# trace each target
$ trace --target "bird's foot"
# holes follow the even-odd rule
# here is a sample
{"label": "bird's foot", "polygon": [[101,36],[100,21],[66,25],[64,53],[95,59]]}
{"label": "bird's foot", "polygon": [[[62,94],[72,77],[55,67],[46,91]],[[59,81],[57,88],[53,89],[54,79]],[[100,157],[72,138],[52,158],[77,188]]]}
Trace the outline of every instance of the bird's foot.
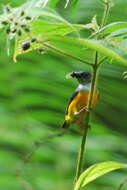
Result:
{"label": "bird's foot", "polygon": [[92,110],[92,108],[89,108],[85,107],[85,111],[87,112],[91,112]]}
{"label": "bird's foot", "polygon": [[89,108],[89,109],[86,107],[83,108],[77,112],[74,113],[75,115],[76,116],[85,111],[86,112],[91,112],[92,110],[92,108]]}

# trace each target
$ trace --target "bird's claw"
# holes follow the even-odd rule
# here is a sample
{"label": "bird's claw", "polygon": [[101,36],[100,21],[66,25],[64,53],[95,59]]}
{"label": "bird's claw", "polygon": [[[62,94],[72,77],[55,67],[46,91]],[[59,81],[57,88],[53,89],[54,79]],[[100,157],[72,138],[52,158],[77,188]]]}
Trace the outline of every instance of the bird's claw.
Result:
{"label": "bird's claw", "polygon": [[83,108],[77,112],[74,113],[75,117],[76,116],[83,112],[83,111],[90,112],[92,111],[92,108],[89,108],[85,107]]}
{"label": "bird's claw", "polygon": [[92,110],[92,108],[85,108],[86,112],[91,112]]}

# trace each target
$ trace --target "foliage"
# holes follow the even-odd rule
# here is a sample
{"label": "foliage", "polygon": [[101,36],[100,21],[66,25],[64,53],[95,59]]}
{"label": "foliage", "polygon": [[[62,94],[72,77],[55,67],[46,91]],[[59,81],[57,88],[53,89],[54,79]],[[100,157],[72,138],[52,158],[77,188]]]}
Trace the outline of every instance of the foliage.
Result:
{"label": "foliage", "polygon": [[93,165],[84,171],[79,178],[76,184],[75,189],[76,190],[81,189],[79,188],[83,187],[92,181],[96,179],[96,178],[101,176],[104,175],[104,174],[114,170],[122,168],[126,168],[127,166],[124,164],[119,164],[121,163],[107,161],[107,162],[98,163]]}

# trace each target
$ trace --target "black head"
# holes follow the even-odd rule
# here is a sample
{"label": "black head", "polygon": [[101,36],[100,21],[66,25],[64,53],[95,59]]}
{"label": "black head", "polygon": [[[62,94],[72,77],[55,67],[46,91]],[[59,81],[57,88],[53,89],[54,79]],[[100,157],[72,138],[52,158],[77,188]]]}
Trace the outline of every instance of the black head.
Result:
{"label": "black head", "polygon": [[69,73],[69,76],[77,79],[80,84],[86,84],[90,82],[91,82],[91,73],[89,72],[80,71],[78,72],[73,72]]}

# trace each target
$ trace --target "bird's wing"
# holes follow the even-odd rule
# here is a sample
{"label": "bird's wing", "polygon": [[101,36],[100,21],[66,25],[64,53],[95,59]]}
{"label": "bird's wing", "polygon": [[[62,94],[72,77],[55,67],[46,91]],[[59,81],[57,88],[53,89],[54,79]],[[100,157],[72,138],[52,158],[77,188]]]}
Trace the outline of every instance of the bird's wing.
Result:
{"label": "bird's wing", "polygon": [[78,90],[77,88],[72,95],[70,99],[66,108],[66,110],[65,114],[68,114],[68,109],[70,104],[74,99],[77,95],[79,91]]}

